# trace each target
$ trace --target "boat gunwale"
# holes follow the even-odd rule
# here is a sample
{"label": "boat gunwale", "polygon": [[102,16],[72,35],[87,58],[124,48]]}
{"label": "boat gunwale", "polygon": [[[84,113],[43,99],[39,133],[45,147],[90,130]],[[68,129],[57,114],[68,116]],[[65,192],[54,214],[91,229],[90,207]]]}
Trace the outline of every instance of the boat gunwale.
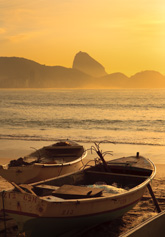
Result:
{"label": "boat gunwale", "polygon": [[84,151],[82,155],[78,158],[74,160],[68,162],[62,163],[53,164],[41,163],[34,163],[33,166],[37,166],[48,167],[52,167],[56,166],[54,167],[61,166],[66,166],[71,165],[77,163],[82,160],[87,156],[87,151]]}
{"label": "boat gunwale", "polygon": [[[50,203],[75,203],[78,201],[79,202],[88,202],[86,201],[92,202],[95,200],[111,199],[112,198],[114,199],[122,196],[122,197],[135,192],[144,188],[150,183],[156,174],[156,167],[150,159],[145,159],[148,160],[152,165],[153,169],[151,175],[148,177],[146,177],[146,180],[145,180],[139,184],[132,188],[121,193],[116,194],[112,194],[109,196],[104,196],[87,198],[83,198],[79,199],[80,198],[74,199],[63,199],[62,201],[60,200],[50,201]],[[46,180],[40,181],[33,183],[29,184],[33,187],[34,187],[40,184],[44,184],[45,181],[50,181],[55,179],[59,179],[59,177],[54,177],[56,178],[51,178]],[[69,174],[65,174],[61,176],[60,177],[60,178],[70,176],[74,174],[81,173],[85,172],[87,170],[83,169],[85,170],[76,171],[78,172],[73,172],[68,175]],[[36,196],[37,199],[42,201],[47,202],[49,203],[49,200],[46,200],[39,196]],[[34,196],[34,195],[30,193],[26,193],[26,195]],[[8,192],[14,192],[14,188],[15,188],[13,185],[13,189]],[[18,194],[22,195],[25,193],[18,193]]]}
{"label": "boat gunwale", "polygon": [[77,163],[83,160],[84,160],[87,155],[87,151],[85,150],[81,156],[78,156],[78,158],[74,160],[68,162],[62,163],[50,164],[52,163],[46,164],[48,163],[38,163],[30,164],[23,166],[16,166],[6,167],[10,164],[8,163],[1,165],[0,166],[0,170],[1,168],[6,170],[7,168],[7,170],[10,169],[14,169],[28,167],[40,167],[40,166],[44,168],[45,167],[49,168],[50,166],[50,168],[53,167],[59,167],[63,166],[61,167],[72,165]]}
{"label": "boat gunwale", "polygon": [[[112,198],[114,199],[125,195],[133,193],[146,187],[152,180],[156,174],[156,167],[150,159],[145,159],[147,160],[151,163],[153,168],[152,173],[149,177],[146,177],[146,180],[145,180],[141,183],[138,185],[137,185],[129,190],[124,191],[126,192],[116,194],[112,194],[109,196],[102,196],[98,197],[84,198],[78,199],[80,198],[74,199],[65,199],[61,201],[59,200],[53,201],[58,203],[64,202],[73,203],[78,201],[79,202],[85,202],[89,201],[91,202],[95,200],[109,199]],[[61,179],[61,177],[69,176],[75,173],[84,172],[86,171],[84,170],[86,169],[71,173],[69,175],[67,174],[60,176]],[[31,186],[35,186],[34,187],[40,183],[44,183],[44,181],[38,181],[40,182],[32,183]],[[49,202],[49,200],[45,200],[38,196],[38,198],[43,200],[44,201]],[[58,179],[59,177],[55,177],[57,178],[52,178],[49,180]],[[54,202],[52,201],[51,201],[52,204]]]}

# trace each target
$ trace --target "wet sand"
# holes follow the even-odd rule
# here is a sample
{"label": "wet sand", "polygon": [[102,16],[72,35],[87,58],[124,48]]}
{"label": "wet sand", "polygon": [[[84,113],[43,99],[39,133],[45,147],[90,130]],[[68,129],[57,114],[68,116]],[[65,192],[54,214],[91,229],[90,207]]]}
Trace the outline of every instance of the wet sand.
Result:
{"label": "wet sand", "polygon": [[[118,236],[152,216],[157,214],[156,208],[147,189],[145,194],[141,201],[130,211],[121,218],[108,223],[106,223],[79,234],[75,236],[88,237],[96,236],[112,237],[116,237]],[[140,154],[151,159],[155,163],[157,170],[156,176],[152,182],[152,188],[161,209],[161,210],[165,210],[165,168],[164,147],[141,146],[119,145],[107,144],[102,146],[103,151],[112,150],[113,152],[113,156],[107,159],[112,159],[117,157],[133,155],[137,152],[140,152]],[[34,142],[18,141],[20,142],[12,141],[0,141],[0,164],[5,164],[11,159],[15,159],[30,153],[33,149],[29,147],[41,148],[42,146],[50,144],[54,142]],[[9,237],[15,237],[16,235],[17,226],[13,220],[10,221],[11,228],[8,229],[7,234],[0,232],[0,236]],[[1,216],[0,219],[0,228],[2,229],[4,225]],[[89,158],[95,157],[95,154],[89,154]],[[86,144],[82,144],[86,147]],[[1,181],[0,185],[2,185]]]}

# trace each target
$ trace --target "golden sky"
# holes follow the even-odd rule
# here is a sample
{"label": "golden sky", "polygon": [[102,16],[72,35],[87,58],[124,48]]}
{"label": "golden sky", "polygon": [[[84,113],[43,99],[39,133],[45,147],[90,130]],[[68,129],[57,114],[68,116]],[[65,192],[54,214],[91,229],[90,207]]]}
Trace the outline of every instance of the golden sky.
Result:
{"label": "golden sky", "polygon": [[144,70],[155,70],[165,74],[165,0],[27,0],[0,0],[0,56],[14,56],[27,58],[46,65],[60,65],[66,67],[72,67],[73,57],[80,51],[86,52],[103,65],[108,73],[117,72],[122,72],[129,76]]}

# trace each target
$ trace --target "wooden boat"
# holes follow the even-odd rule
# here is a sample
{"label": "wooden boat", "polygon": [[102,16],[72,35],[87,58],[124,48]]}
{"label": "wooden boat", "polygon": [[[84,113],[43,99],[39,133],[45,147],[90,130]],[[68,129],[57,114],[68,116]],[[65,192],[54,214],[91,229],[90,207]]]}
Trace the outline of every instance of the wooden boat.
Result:
{"label": "wooden boat", "polygon": [[0,207],[5,214],[9,214],[17,221],[19,228],[19,232],[25,232],[26,236],[73,236],[73,233],[89,227],[109,221],[122,216],[136,205],[143,195],[147,185],[149,185],[156,173],[154,164],[150,160],[138,155],[137,156],[125,157],[113,160],[106,163],[100,163],[94,166],[89,167],[83,170],[64,175],[54,178],[34,183],[30,185],[14,185],[13,189],[0,193],[0,203],[4,203]]}
{"label": "wooden boat", "polygon": [[20,159],[10,161],[8,164],[0,166],[0,175],[9,181],[13,181],[17,184],[26,183],[30,183],[54,177],[79,170],[83,167],[83,159],[86,157],[87,153],[84,149],[84,147],[72,141],[67,140],[61,141],[49,146],[46,146],[28,155],[23,158],[18,158]]}
{"label": "wooden boat", "polygon": [[127,232],[120,236],[121,237],[154,237],[158,236],[159,237],[163,237],[165,234],[165,211],[163,211],[145,221]]}

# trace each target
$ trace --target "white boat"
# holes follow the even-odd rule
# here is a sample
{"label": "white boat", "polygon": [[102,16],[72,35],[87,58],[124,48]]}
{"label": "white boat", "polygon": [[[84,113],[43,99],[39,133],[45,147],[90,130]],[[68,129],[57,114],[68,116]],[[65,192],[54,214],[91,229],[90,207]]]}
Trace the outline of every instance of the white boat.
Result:
{"label": "white boat", "polygon": [[11,182],[15,182],[16,184],[36,182],[42,180],[54,177],[61,175],[79,170],[83,167],[83,159],[86,157],[87,153],[84,149],[84,147],[72,141],[67,140],[61,141],[49,146],[46,146],[22,158],[15,160],[11,160],[8,164],[0,165],[0,176],[1,176]]}
{"label": "white boat", "polygon": [[105,164],[101,163],[83,170],[68,174],[58,177],[34,183],[30,185],[16,185],[10,190],[0,193],[0,203],[4,203],[0,207],[4,213],[12,216],[18,224],[19,228],[19,232],[25,232],[26,237],[31,236],[54,236],[73,236],[73,233],[92,226],[115,219],[122,216],[136,205],[139,201],[156,173],[154,164],[150,160],[138,155],[137,156],[125,157],[110,161]]}

